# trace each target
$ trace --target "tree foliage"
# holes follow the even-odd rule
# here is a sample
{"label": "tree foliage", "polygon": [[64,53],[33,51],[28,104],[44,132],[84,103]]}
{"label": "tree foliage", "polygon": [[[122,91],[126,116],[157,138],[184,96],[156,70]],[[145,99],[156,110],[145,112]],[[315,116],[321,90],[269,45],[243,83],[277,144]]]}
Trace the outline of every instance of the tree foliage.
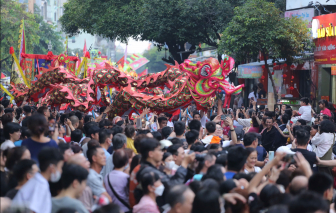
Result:
{"label": "tree foliage", "polygon": [[[91,34],[97,34],[112,39],[116,39],[125,42],[130,37],[140,40],[149,40],[157,43],[160,50],[165,44],[169,47],[170,57],[165,62],[174,63],[174,60],[181,62],[191,54],[199,43],[205,43],[211,46],[217,47],[220,34],[225,28],[226,24],[230,21],[233,15],[233,8],[242,4],[246,0],[89,0],[85,1],[77,0],[69,0],[64,6],[65,10],[63,15],[60,20],[64,31],[72,35],[77,33],[81,30]],[[191,51],[186,51],[185,45],[186,41],[192,44]]]}
{"label": "tree foliage", "polygon": [[148,72],[151,73],[161,72],[167,68],[162,60],[165,56],[165,52],[163,51],[158,51],[158,49],[157,48],[153,48],[149,50],[146,50],[143,54],[143,56],[147,58],[150,62],[144,66],[147,67],[148,67]]}
{"label": "tree foliage", "polygon": [[274,89],[275,88],[271,73],[270,73],[266,58],[268,56],[275,61],[281,58],[285,58],[288,64],[290,64],[294,62],[294,57],[302,54],[307,47],[308,49],[310,42],[309,30],[307,27],[307,23],[298,18],[281,18],[281,11],[274,6],[274,3],[270,3],[263,0],[250,0],[240,7],[235,8],[234,12],[235,14],[232,20],[224,31],[222,37],[219,47],[219,51],[232,55],[234,54],[238,60],[243,60],[247,58],[256,58],[260,50],[265,59],[264,62]]}
{"label": "tree foliage", "polygon": [[26,48],[26,52],[33,52],[33,46],[38,43],[39,37],[36,33],[38,30],[39,25],[35,20],[34,14],[30,13],[26,11],[26,5],[18,3],[13,0],[0,0],[1,6],[1,48],[0,69],[5,73],[9,74],[11,67],[12,59],[9,53],[9,49],[12,45],[18,58],[19,53],[18,42],[19,40],[21,20],[24,19],[25,26]]}

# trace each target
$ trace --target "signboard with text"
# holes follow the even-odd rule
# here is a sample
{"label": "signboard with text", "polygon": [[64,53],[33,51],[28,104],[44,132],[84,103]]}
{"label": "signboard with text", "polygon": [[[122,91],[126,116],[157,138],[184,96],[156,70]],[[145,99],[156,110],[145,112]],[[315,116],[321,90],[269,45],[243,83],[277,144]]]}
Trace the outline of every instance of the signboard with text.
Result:
{"label": "signboard with text", "polygon": [[[296,9],[305,8],[310,4],[308,3],[313,2],[310,0],[286,0],[286,10],[291,10]],[[332,0],[319,0],[318,2],[322,5],[326,6],[329,5],[336,5],[336,2]],[[314,2],[316,2],[315,0]]]}
{"label": "signboard with text", "polygon": [[312,24],[312,19],[314,16],[314,9],[312,8],[307,8],[305,9],[301,9],[297,10],[287,11],[285,13],[285,17],[297,17],[302,19],[303,20],[308,22],[308,28],[311,28]]}
{"label": "signboard with text", "polygon": [[336,66],[331,66],[331,75],[336,75]]}
{"label": "signboard with text", "polygon": [[320,64],[335,64],[336,62],[336,13],[331,13],[333,14],[328,14],[314,17],[312,23],[312,33],[315,44],[315,48],[314,55],[315,63]]}
{"label": "signboard with text", "polygon": [[263,71],[261,66],[257,66],[239,65],[238,68],[238,73],[237,78],[261,78]]}

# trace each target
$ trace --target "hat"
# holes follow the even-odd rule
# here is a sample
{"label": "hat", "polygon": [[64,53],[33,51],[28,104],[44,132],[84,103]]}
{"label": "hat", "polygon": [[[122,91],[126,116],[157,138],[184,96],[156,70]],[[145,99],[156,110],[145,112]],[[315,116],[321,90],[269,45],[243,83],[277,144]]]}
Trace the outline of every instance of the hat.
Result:
{"label": "hat", "polygon": [[163,149],[168,147],[172,145],[173,145],[171,141],[165,139],[160,141],[161,147],[161,149]]}
{"label": "hat", "polygon": [[96,126],[92,126],[89,130],[88,133],[89,131],[89,136],[91,136],[91,134],[94,134],[99,132],[100,130],[100,128]]}

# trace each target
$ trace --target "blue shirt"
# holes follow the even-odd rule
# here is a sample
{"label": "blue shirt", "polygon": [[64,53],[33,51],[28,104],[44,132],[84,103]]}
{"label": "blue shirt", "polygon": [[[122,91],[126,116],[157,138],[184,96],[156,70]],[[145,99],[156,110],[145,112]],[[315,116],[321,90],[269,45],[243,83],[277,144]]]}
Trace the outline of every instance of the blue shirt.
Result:
{"label": "blue shirt", "polygon": [[256,147],[257,153],[257,160],[260,161],[264,161],[267,155],[267,153],[264,147],[258,146]]}
{"label": "blue shirt", "polygon": [[237,173],[233,172],[225,172],[225,174],[226,180],[234,178],[232,177]]}
{"label": "blue shirt", "polygon": [[103,148],[106,158],[107,160],[108,158],[111,154],[104,148]]}
{"label": "blue shirt", "polygon": [[45,147],[53,147],[58,148],[58,146],[56,142],[54,140],[50,139],[50,141],[45,143],[36,142],[30,138],[29,138],[22,141],[22,146],[26,146],[30,152],[31,154],[31,159],[36,161],[37,164],[39,164],[38,159],[38,155],[42,148],[43,149]]}
{"label": "blue shirt", "polygon": [[13,143],[15,144],[13,145],[17,146],[21,146],[22,142],[22,140],[19,140]]}

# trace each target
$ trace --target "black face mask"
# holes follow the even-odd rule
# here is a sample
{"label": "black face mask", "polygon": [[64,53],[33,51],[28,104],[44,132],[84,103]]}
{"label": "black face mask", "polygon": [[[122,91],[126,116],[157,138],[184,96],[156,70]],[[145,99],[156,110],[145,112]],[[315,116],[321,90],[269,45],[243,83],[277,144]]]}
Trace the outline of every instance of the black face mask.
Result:
{"label": "black face mask", "polygon": [[122,121],[118,121],[116,124],[116,125],[121,126],[124,124],[124,120],[120,120]]}

